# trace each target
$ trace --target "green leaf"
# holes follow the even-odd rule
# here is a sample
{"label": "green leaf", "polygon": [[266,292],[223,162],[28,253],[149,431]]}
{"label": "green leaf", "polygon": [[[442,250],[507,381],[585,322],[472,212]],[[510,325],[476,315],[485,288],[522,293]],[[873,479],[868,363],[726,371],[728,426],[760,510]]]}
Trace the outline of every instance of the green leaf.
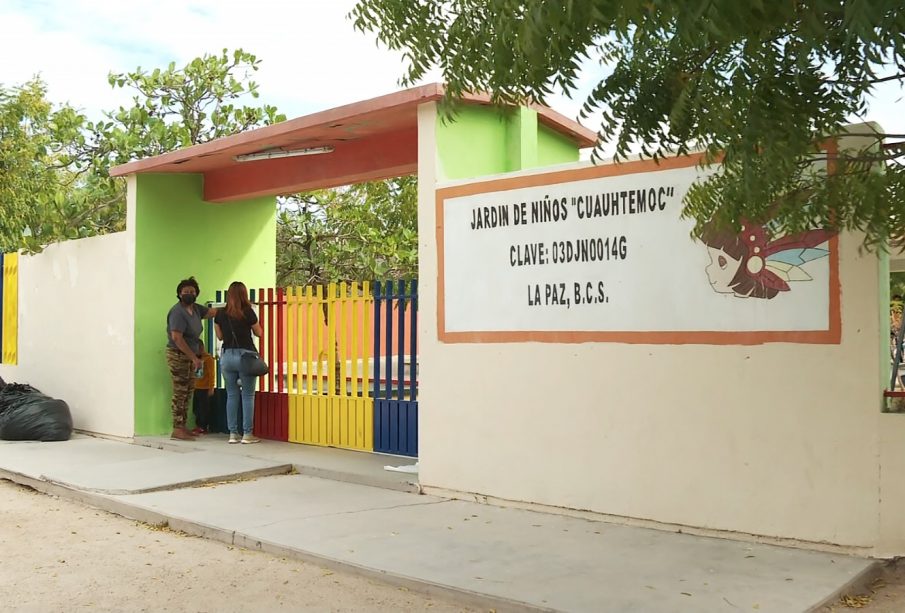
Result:
{"label": "green leaf", "polygon": [[867,247],[880,247],[903,233],[905,165],[905,148],[881,150],[885,134],[867,135],[864,146],[832,181],[817,182],[809,174],[807,158],[815,144],[840,134],[852,115],[863,115],[878,79],[898,75],[902,84],[905,61],[905,15],[900,0],[820,0],[813,2],[711,0],[550,2],[542,0],[359,0],[349,16],[357,30],[374,32],[379,43],[402,54],[406,65],[401,82],[414,83],[434,66],[441,70],[449,98],[441,105],[445,113],[455,113],[456,101],[465,91],[488,91],[494,102],[511,104],[527,99],[542,100],[556,89],[568,92],[576,87],[582,57],[602,62],[602,77],[582,105],[582,118],[600,111],[599,143],[591,158],[600,160],[604,148],[614,151],[618,160],[639,151],[655,159],[700,148],[712,154],[725,153],[724,173],[689,193],[684,212],[702,225],[718,220],[736,223],[744,217],[773,216],[776,224],[799,228],[808,224],[864,231]]}

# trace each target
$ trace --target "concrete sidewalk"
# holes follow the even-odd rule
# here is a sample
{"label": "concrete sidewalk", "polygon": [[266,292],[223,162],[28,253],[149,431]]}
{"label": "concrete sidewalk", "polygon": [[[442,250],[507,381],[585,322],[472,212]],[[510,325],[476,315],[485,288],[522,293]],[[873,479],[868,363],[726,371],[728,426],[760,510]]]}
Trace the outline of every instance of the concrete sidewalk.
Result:
{"label": "concrete sidewalk", "polygon": [[227,434],[209,434],[191,442],[175,441],[167,437],[137,437],[133,442],[138,445],[183,453],[189,451],[208,451],[256,458],[280,464],[290,464],[296,472],[306,475],[412,493],[420,493],[417,475],[386,471],[384,465],[411,465],[416,459],[365,452],[265,440],[256,445],[226,445]]}
{"label": "concrete sidewalk", "polygon": [[162,452],[151,448],[84,436],[78,436],[64,443],[0,442],[0,469],[81,491],[105,494],[130,494],[177,488],[221,481],[253,478],[291,472],[291,463],[266,460],[209,450],[194,450],[190,453]]}
{"label": "concrete sidewalk", "polygon": [[[0,443],[0,476],[58,495],[74,498],[123,515],[246,547],[306,559],[325,566],[348,570],[485,609],[510,610],[693,612],[728,611],[806,611],[835,595],[842,587],[871,573],[875,562],[853,557],[666,532],[562,516],[417,495],[411,493],[300,474],[284,474],[292,449],[264,444],[244,448],[209,439],[204,443],[159,443],[164,449],[78,436],[65,443]],[[352,476],[358,469],[365,477],[378,464],[405,464],[407,459],[382,456],[347,456],[348,467],[328,453],[333,470]]]}

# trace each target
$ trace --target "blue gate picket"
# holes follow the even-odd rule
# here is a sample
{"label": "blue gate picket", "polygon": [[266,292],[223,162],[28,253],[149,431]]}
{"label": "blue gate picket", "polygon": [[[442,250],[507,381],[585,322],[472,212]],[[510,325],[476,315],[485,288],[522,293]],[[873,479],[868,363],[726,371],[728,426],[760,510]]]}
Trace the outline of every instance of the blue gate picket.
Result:
{"label": "blue gate picket", "polygon": [[[401,281],[376,282],[374,288],[374,412],[374,451],[417,457],[418,451],[417,349],[417,280],[407,282]],[[406,312],[410,317],[407,340],[405,320]],[[408,349],[409,370],[405,370],[406,348]],[[394,348],[394,311],[396,316],[396,342]],[[384,358],[381,351],[382,339],[386,349]],[[393,355],[397,359],[395,373],[393,371]]]}

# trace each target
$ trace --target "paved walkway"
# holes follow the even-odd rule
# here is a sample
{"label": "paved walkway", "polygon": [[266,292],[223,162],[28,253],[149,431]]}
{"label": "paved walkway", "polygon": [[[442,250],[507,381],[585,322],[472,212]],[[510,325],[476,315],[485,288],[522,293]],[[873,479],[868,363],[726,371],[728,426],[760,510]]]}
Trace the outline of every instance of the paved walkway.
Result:
{"label": "paved walkway", "polygon": [[[382,465],[411,464],[408,459],[267,442],[252,446],[229,446],[216,435],[195,444],[148,438],[136,444],[80,436],[63,443],[0,443],[0,476],[132,517],[247,547],[315,561],[321,565],[348,570],[485,609],[514,610],[679,612],[683,611],[808,611],[872,569],[872,561],[852,557],[688,535],[413,494],[399,489],[412,488],[412,475],[382,471]],[[388,488],[361,484],[386,480]]]}

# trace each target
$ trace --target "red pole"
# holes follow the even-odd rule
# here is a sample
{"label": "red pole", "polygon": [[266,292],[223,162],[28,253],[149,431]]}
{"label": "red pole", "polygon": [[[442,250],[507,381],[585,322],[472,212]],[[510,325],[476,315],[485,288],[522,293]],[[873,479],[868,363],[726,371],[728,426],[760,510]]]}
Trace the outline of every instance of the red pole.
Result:
{"label": "red pole", "polygon": [[284,359],[285,355],[284,330],[284,324],[283,320],[285,311],[285,303],[284,292],[282,288],[277,288],[276,293],[276,301],[277,349],[277,370],[276,391],[283,394]]}
{"label": "red pole", "polygon": [[267,344],[267,361],[271,366],[271,371],[266,375],[267,379],[267,391],[272,393],[273,387],[274,341],[274,305],[273,288],[267,288],[267,315],[268,325],[266,330],[268,339]]}

